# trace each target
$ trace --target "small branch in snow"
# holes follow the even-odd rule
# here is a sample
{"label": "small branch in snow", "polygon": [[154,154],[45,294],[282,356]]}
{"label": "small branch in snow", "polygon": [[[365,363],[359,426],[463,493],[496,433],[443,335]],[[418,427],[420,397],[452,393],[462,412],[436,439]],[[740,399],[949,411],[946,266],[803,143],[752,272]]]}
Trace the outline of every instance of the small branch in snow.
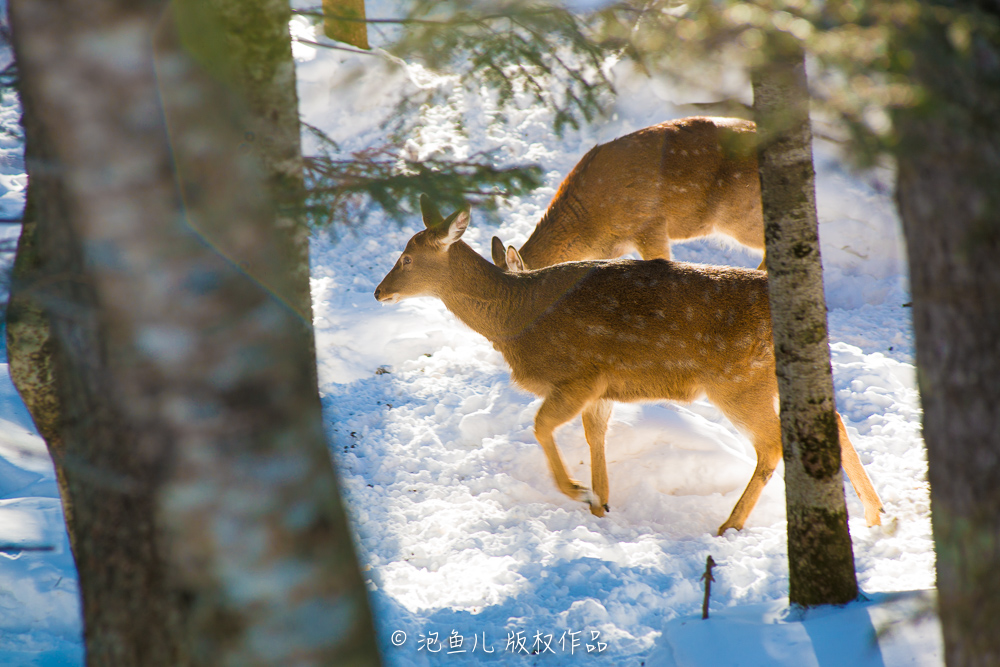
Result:
{"label": "small branch in snow", "polygon": [[0,552],[5,553],[30,552],[55,551],[55,547],[51,545],[14,545],[0,544]]}
{"label": "small branch in snow", "polygon": [[710,596],[711,582],[715,581],[712,573],[712,569],[716,564],[711,555],[708,555],[706,563],[706,570],[701,578],[705,583],[705,592],[703,604],[703,612],[702,619],[709,619],[709,600]]}

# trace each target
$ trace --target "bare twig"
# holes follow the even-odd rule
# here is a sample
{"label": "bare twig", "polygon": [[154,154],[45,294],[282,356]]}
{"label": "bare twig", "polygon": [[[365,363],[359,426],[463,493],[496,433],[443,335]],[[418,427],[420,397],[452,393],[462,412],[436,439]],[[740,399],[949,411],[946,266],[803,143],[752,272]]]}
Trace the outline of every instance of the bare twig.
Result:
{"label": "bare twig", "polygon": [[712,573],[712,569],[716,564],[711,555],[708,555],[706,563],[706,570],[701,578],[705,583],[705,591],[703,605],[703,612],[702,619],[709,619],[709,600],[710,596],[711,582],[715,581]]}

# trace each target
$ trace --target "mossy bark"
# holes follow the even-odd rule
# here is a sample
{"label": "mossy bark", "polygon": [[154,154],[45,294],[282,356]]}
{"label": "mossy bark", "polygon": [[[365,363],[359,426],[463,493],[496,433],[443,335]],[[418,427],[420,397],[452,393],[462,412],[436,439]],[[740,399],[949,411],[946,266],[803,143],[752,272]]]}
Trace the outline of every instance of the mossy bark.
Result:
{"label": "mossy bark", "polygon": [[[1000,633],[996,632],[1000,611],[1000,348],[1000,70],[1000,41],[988,33],[975,33],[965,49],[952,38],[952,22],[929,11],[901,36],[897,47],[913,56],[912,80],[921,86],[924,96],[920,106],[896,111],[894,122],[899,134],[897,199],[908,247],[917,363],[931,491],[932,523],[936,550],[938,602],[948,667],[986,667],[1000,664]],[[981,3],[957,2],[958,10],[991,12],[982,23],[1000,21],[1000,12]]]}
{"label": "mossy bark", "polygon": [[856,598],[858,592],[841,473],[839,440],[834,401],[817,222],[809,113],[809,98],[802,50],[790,40],[773,39],[771,62],[754,70],[752,78],[759,147],[758,152],[765,230],[765,255],[768,274],[780,407],[785,473],[791,603],[806,606],[843,603]]}

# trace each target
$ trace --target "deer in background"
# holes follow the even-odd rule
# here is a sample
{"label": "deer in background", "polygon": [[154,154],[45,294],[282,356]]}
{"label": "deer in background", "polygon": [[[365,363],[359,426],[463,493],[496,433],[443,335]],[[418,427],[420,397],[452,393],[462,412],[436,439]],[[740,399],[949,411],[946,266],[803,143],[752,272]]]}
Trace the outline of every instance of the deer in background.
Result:
{"label": "deer in background", "polygon": [[670,242],[721,233],[755,250],[764,251],[763,222],[753,122],[735,118],[691,117],[669,121],[641,130],[592,148],[565,178],[541,220],[519,252],[526,267],[533,269],[573,260],[615,258],[634,250],[644,259],[670,259]]}
{"label": "deer in background", "polygon": [[[537,270],[507,272],[493,265],[460,240],[471,219],[468,207],[444,218],[426,197],[420,198],[425,229],[414,235],[374,293],[377,301],[394,303],[413,296],[436,296],[464,323],[488,339],[510,365],[513,382],[544,399],[535,418],[535,433],[559,490],[571,498],[585,501],[593,514],[601,517],[608,508],[609,488],[605,457],[605,435],[613,403],[658,400],[691,401],[705,394],[752,442],[758,456],[755,471],[730,516],[718,530],[741,529],[782,455],[776,383],[766,274],[752,269],[713,267],[660,260],[648,261],[629,260],[569,262]],[[592,484],[590,489],[569,477],[553,438],[554,429],[581,414],[591,454]],[[842,462],[864,507],[868,525],[880,524],[881,503],[838,415]],[[513,246],[506,254],[521,261]]]}

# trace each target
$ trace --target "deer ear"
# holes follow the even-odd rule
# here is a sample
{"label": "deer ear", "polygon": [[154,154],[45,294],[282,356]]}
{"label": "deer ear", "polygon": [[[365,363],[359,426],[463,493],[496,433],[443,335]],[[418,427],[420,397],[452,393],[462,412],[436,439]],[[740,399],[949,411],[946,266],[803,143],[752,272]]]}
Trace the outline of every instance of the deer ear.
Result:
{"label": "deer ear", "polygon": [[524,272],[526,269],[522,258],[517,250],[514,246],[509,246],[506,253],[506,264],[511,272]]}
{"label": "deer ear", "polygon": [[496,266],[505,271],[508,269],[503,243],[497,236],[493,236],[491,244],[491,252],[493,261]]}
{"label": "deer ear", "polygon": [[443,218],[437,207],[431,201],[429,197],[425,194],[421,194],[420,199],[420,205],[424,224],[429,229],[437,228],[444,222]]}
{"label": "deer ear", "polygon": [[467,228],[471,218],[470,206],[466,205],[443,220],[439,227],[435,228],[438,243],[442,248],[446,248],[459,240]]}

